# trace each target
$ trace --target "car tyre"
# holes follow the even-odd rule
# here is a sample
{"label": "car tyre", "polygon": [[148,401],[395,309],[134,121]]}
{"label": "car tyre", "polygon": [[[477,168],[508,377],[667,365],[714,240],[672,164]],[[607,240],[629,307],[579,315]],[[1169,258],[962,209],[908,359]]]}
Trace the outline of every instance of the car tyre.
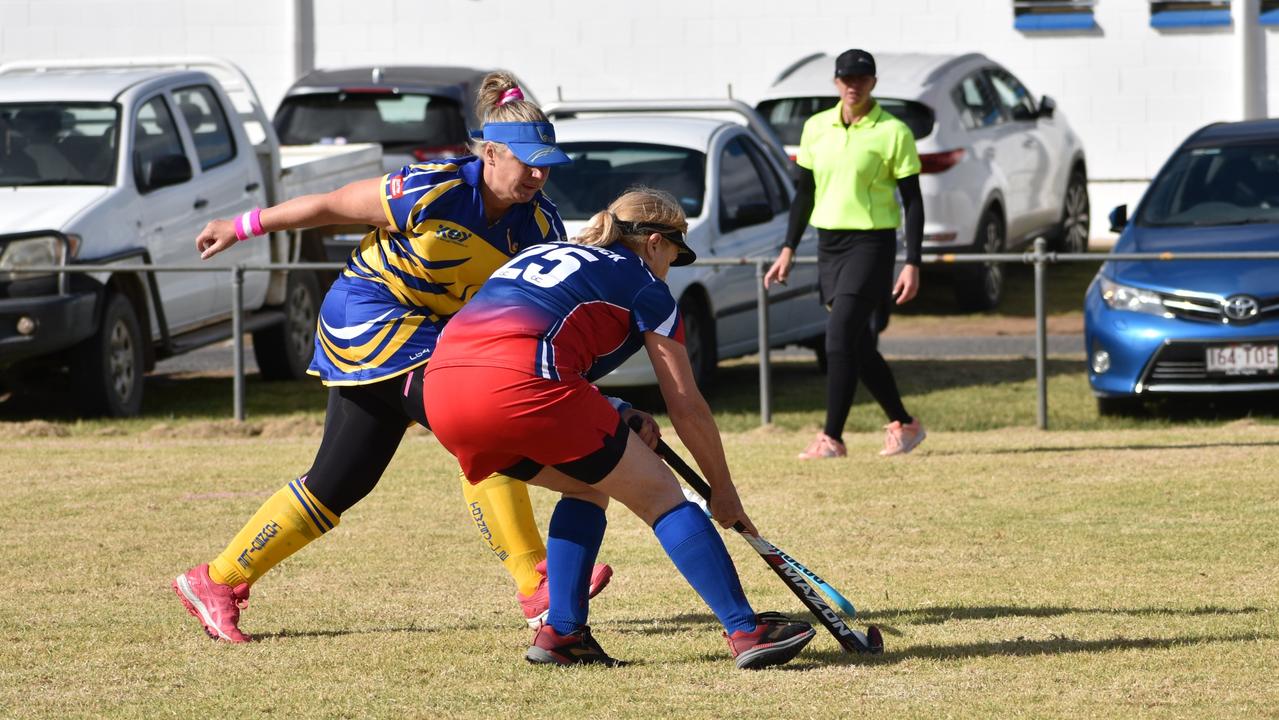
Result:
{"label": "car tyre", "polygon": [[70,370],[71,380],[81,412],[89,416],[130,417],[140,414],[143,396],[144,364],[142,331],[135,308],[126,296],[108,291],[105,297],[102,321],[96,333],[76,346],[71,353]]}
{"label": "car tyre", "polygon": [[680,310],[685,328],[685,347],[688,353],[695,380],[699,388],[707,389],[713,381],[717,365],[715,329],[714,323],[704,301],[694,295],[685,295],[680,302]]}
{"label": "car tyre", "polygon": [[286,299],[282,309],[285,315],[285,322],[253,333],[253,350],[262,378],[266,380],[292,380],[303,379],[310,364],[314,350],[314,339],[321,298],[318,279],[313,272],[296,270],[289,273],[286,291]]}
{"label": "car tyre", "polygon": [[1058,229],[1051,240],[1050,247],[1057,252],[1068,253],[1084,253],[1088,251],[1090,227],[1090,203],[1088,194],[1086,177],[1082,169],[1077,169],[1072,172],[1064,200],[1062,217]]}
{"label": "car tyre", "polygon": [[[964,263],[956,266],[954,290],[957,304],[961,310],[970,312],[991,310],[999,305],[1004,287],[1004,270],[1000,263],[986,262],[982,263]],[[1002,215],[994,208],[988,208],[983,214],[979,223],[974,252],[986,254],[995,254],[1003,251],[1005,244],[1005,230]]]}

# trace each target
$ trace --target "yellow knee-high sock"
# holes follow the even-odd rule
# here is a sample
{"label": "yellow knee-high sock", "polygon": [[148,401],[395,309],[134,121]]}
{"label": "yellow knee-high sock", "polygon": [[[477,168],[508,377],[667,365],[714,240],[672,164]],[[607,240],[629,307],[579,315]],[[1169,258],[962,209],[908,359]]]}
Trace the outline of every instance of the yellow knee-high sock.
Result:
{"label": "yellow knee-high sock", "polygon": [[528,595],[536,590],[543,577],[534,567],[546,558],[546,550],[532,512],[526,482],[505,475],[495,474],[473,486],[464,475],[460,475],[463,491],[470,515],[486,544],[502,562],[521,593]]}
{"label": "yellow knee-high sock", "polygon": [[216,582],[233,586],[243,583],[252,584],[278,563],[337,525],[340,520],[339,516],[324,507],[308,490],[299,478],[277,492],[262,505],[219,556],[209,563],[210,578]]}

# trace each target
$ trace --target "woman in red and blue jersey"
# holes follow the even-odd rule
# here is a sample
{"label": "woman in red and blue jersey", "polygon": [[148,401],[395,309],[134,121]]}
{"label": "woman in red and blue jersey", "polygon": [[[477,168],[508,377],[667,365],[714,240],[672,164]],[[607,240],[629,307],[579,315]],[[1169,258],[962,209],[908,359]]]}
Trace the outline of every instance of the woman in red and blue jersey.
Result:
{"label": "woman in red and blue jersey", "polygon": [[738,667],[755,668],[787,662],[814,636],[811,626],[770,613],[756,614],[748,603],[722,539],[699,507],[684,498],[671,472],[644,440],[630,432],[621,414],[591,383],[643,347],[651,358],[673,425],[712,486],[711,512],[725,528],[738,522],[755,532],[734,488],[713,416],[694,382],[676,302],[664,280],[671,266],[694,261],[685,239],[687,224],[678,202],[668,194],[640,188],[626,193],[594,218],[575,243],[556,242],[528,248],[495,272],[473,300],[451,320],[426,372],[422,392],[429,421],[440,442],[457,457],[468,479],[477,483],[496,471],[562,492],[548,529],[547,554],[550,612],[525,657],[533,663],[617,665],[594,640],[587,625],[589,576],[604,533],[606,503],[615,497],[650,525],[673,562],[720,620]]}
{"label": "woman in red and blue jersey", "polygon": [[[174,591],[211,637],[235,643],[249,639],[238,627],[239,611],[247,602],[250,586],[274,565],[335,527],[343,513],[374,489],[410,423],[425,423],[420,394],[423,369],[431,358],[441,329],[496,269],[523,248],[566,236],[556,209],[542,192],[550,167],[570,160],[555,144],[554,129],[538,106],[524,99],[510,74],[494,73],[485,78],[476,103],[485,122],[473,156],[410,165],[383,177],[360,181],[330,193],[300,197],[269,208],[252,211],[234,221],[213,221],[195,241],[205,259],[240,241],[272,231],[335,224],[361,223],[375,226],[356,249],[322,303],[316,336],[316,351],[309,371],[330,388],[324,434],[312,468],[267,499],[218,557],[175,578]],[[511,512],[490,514],[509,518],[507,535],[530,535],[521,545],[531,552],[503,557],[514,577],[532,577],[524,594],[533,596],[542,577],[533,570],[543,553],[523,483],[509,481]],[[604,565],[596,573],[596,591],[611,571]],[[487,520],[491,533],[500,529],[497,517]],[[523,560],[527,567],[518,573],[511,564]]]}

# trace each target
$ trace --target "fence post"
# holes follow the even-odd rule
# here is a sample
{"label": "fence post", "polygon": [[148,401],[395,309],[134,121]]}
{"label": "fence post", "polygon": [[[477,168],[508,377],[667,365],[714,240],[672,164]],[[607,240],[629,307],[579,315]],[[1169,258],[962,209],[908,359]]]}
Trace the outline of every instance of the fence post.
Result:
{"label": "fence post", "polygon": [[1037,392],[1037,423],[1040,430],[1048,429],[1046,373],[1047,340],[1046,335],[1045,280],[1047,241],[1042,236],[1034,241],[1034,302],[1036,322],[1036,370]]}
{"label": "fence post", "polygon": [[244,269],[242,265],[236,265],[232,270],[232,324],[233,346],[233,407],[234,419],[238,422],[243,422],[245,418],[244,401],[245,397],[244,378],[243,302],[243,283]]}
{"label": "fence post", "polygon": [[761,425],[765,426],[771,423],[771,365],[769,335],[769,308],[766,289],[764,285],[765,270],[763,260],[754,261],[757,286],[758,333],[760,375],[759,380]]}

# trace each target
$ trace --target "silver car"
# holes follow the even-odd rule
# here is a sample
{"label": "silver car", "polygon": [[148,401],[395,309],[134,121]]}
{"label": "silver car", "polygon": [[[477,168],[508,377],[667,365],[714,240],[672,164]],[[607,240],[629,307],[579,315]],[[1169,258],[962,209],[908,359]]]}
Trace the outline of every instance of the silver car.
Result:
{"label": "silver car", "polygon": [[[915,135],[922,165],[920,181],[925,207],[924,253],[995,253],[1018,249],[1037,237],[1046,236],[1055,249],[1066,252],[1085,252],[1089,235],[1089,208],[1086,161],[1081,141],[1049,96],[1037,100],[1010,71],[981,54],[937,55],[906,53],[876,53],[879,80],[873,94],[884,109],[906,123]],[[815,113],[832,107],[838,100],[833,83],[834,57],[817,53],[799,61],[783,71],[755,107],[780,136],[793,160],[805,120]],[[953,266],[956,303],[964,310],[988,310],[998,305],[1003,291],[1003,272],[996,263],[966,263]]]}
{"label": "silver car", "polygon": [[[757,275],[754,265],[711,265],[702,261],[717,258],[756,258],[770,262],[776,257],[784,238],[793,190],[780,142],[748,105],[718,100],[722,111],[733,112],[748,125],[726,119],[665,114],[691,108],[677,100],[664,103],[600,103],[597,110],[632,114],[573,118],[589,103],[546,107],[555,122],[558,143],[574,163],[553,169],[544,190],[556,204],[570,235],[575,235],[589,219],[629,187],[640,185],[668,191],[681,203],[689,222],[688,242],[700,259],[690,266],[672,268],[666,281],[680,305],[685,326],[685,341],[699,386],[707,383],[718,361],[758,351]],[[815,265],[798,264],[786,286],[769,292],[770,345],[804,344],[821,350],[827,312],[819,303]],[[649,359],[641,352],[598,383],[603,386],[653,385],[656,381]],[[809,247],[815,246],[815,233],[808,231]]]}

